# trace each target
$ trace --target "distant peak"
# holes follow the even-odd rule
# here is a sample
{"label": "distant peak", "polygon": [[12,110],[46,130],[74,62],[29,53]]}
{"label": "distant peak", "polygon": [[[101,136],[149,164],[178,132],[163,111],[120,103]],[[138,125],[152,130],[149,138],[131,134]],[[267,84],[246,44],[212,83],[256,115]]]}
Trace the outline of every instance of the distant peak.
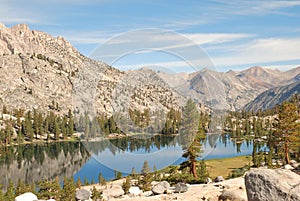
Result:
{"label": "distant peak", "polygon": [[12,30],[23,30],[30,31],[30,30],[27,24],[18,24],[14,26],[13,25]]}
{"label": "distant peak", "polygon": [[225,73],[232,74],[236,74],[236,72],[232,70],[230,70]]}
{"label": "distant peak", "polygon": [[7,28],[6,27],[3,23],[0,23],[0,30],[3,29]]}

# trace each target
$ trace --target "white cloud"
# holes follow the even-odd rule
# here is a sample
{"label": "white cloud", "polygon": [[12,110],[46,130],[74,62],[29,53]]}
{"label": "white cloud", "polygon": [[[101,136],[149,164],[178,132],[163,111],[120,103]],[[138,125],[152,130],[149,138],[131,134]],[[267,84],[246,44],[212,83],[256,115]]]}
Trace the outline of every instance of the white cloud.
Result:
{"label": "white cloud", "polygon": [[262,67],[273,69],[277,69],[281,71],[285,71],[290,70],[299,66],[300,66],[300,61],[298,65],[294,64],[296,65],[282,65],[284,64],[278,65],[272,65],[264,66]]}
{"label": "white cloud", "polygon": [[218,66],[243,65],[247,64],[262,63],[266,63],[296,60],[300,60],[299,48],[300,44],[300,38],[288,38],[290,39],[282,38],[270,38],[268,39],[257,39],[245,44],[233,46],[235,45],[230,45],[230,52],[226,54],[229,48],[226,46],[222,47],[225,49],[223,49],[225,56],[220,55],[213,58],[214,63]]}
{"label": "white cloud", "polygon": [[220,12],[228,14],[245,15],[266,15],[271,13],[284,14],[288,14],[290,13],[283,12],[282,9],[291,7],[300,6],[300,1],[296,0],[286,0],[282,1],[274,0],[265,1],[257,0],[246,1],[234,0],[229,1],[225,0],[217,0],[215,1],[221,3],[214,8]]}
{"label": "white cloud", "polygon": [[[209,55],[212,61],[219,70],[223,71],[233,67],[237,70],[237,66],[241,66],[238,68],[255,65],[260,65],[274,69],[287,70],[299,66],[296,64],[294,65],[290,64],[292,60],[293,62],[300,61],[299,46],[300,48],[300,38],[269,38],[267,39],[253,39],[247,43],[239,44],[230,43],[226,44],[217,44],[212,46],[208,51],[213,53]],[[176,69],[176,71],[192,71],[190,63],[194,64],[198,64],[202,63],[200,58],[199,61],[195,60],[188,60],[189,62],[184,61],[186,60],[178,61],[167,61],[161,62],[157,61],[142,63],[116,63],[117,66],[123,69],[133,69],[142,67],[147,66],[160,66],[168,68]],[[196,67],[206,67],[208,66],[202,65]],[[214,54],[214,49],[218,52]],[[211,41],[217,41],[216,39]],[[146,51],[141,53],[147,53]],[[197,59],[194,56],[193,59]],[[287,65],[283,64],[287,62]]]}

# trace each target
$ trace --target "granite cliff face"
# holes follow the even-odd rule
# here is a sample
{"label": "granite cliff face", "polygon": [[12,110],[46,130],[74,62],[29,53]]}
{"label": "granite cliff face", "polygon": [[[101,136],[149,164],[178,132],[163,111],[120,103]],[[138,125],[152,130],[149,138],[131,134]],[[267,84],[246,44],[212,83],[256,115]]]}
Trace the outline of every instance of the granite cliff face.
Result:
{"label": "granite cliff face", "polygon": [[[98,62],[87,58],[80,54],[71,44],[61,37],[53,37],[45,33],[38,31],[31,31],[27,25],[17,25],[11,28],[6,28],[3,24],[0,27],[0,107],[4,104],[9,108],[22,108],[27,110],[37,108],[44,111],[53,110],[64,113],[69,109],[73,109],[81,112],[88,111],[104,115],[110,115],[118,109],[121,103],[127,103],[127,108],[142,110],[146,107],[154,109],[157,109],[156,105],[162,105],[164,111],[172,107],[177,109],[184,104],[184,98],[175,91],[152,71],[146,70],[122,72],[102,62]],[[122,99],[120,98],[120,91]]]}

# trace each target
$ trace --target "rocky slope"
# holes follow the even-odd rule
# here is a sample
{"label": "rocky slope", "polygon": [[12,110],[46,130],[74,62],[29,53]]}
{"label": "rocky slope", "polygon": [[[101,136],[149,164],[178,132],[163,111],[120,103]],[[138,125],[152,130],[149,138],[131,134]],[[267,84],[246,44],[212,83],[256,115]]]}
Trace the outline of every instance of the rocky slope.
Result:
{"label": "rocky slope", "polygon": [[300,92],[300,81],[297,81],[297,82],[283,86],[273,88],[261,93],[252,101],[245,106],[245,110],[248,111],[252,111],[264,110],[272,108],[279,104],[280,104],[285,101],[290,99],[294,94],[299,94]]}
{"label": "rocky slope", "polygon": [[177,109],[184,104],[184,98],[175,91],[152,71],[146,70],[122,72],[102,62],[98,62],[87,58],[82,55],[68,42],[62,37],[53,37],[40,31],[31,31],[27,25],[17,25],[11,28],[6,28],[3,24],[0,27],[0,107],[5,104],[9,108],[20,108],[27,109],[38,108],[45,111],[52,110],[65,113],[69,109],[73,109],[79,112],[84,112],[97,113],[103,115],[110,115],[124,107],[134,109],[142,110],[146,107],[154,110],[158,109],[157,104],[165,111],[172,107]]}
{"label": "rocky slope", "polygon": [[61,36],[55,37],[40,31],[30,30],[27,25],[17,25],[9,29],[1,23],[0,28],[0,109],[4,104],[11,108],[22,108],[27,109],[38,108],[45,111],[52,110],[65,113],[69,108],[79,112],[86,112],[104,115],[111,115],[116,112],[132,109],[143,110],[147,108],[152,111],[159,110],[168,111],[171,107],[177,109],[184,105],[187,96],[214,108],[234,110],[240,109],[262,92],[272,88],[293,83],[299,80],[300,67],[285,72],[257,67],[253,67],[243,71],[217,72],[209,69],[205,69],[189,74],[184,73],[174,74],[169,74],[162,72],[156,72],[145,68],[137,70],[123,72],[107,65],[107,64],[89,59],[80,54],[72,45]]}
{"label": "rocky slope", "polygon": [[242,108],[251,101],[258,95],[263,92],[274,87],[290,84],[295,82],[299,79],[300,71],[300,67],[284,72],[277,70],[268,69],[260,67],[254,67],[241,71],[216,72],[210,69],[203,69],[197,72],[189,74],[175,74],[171,75],[161,72],[159,74],[163,79],[182,94],[184,95],[193,97],[208,105],[212,105],[214,108],[221,109],[237,110]]}

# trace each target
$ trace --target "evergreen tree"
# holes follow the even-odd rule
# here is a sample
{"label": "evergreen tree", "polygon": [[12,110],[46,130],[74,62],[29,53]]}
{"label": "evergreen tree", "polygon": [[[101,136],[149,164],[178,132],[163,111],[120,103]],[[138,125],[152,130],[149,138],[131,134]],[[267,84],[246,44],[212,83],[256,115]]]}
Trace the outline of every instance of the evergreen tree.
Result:
{"label": "evergreen tree", "polygon": [[298,151],[297,149],[299,148],[300,144],[300,122],[296,122],[299,118],[298,108],[297,107],[295,103],[287,102],[286,102],[281,105],[279,113],[279,120],[278,125],[276,129],[275,135],[277,136],[278,142],[278,146],[282,151],[284,155],[285,162],[288,164],[290,163],[290,157],[289,152],[292,151]]}
{"label": "evergreen tree", "polygon": [[82,183],[80,177],[78,177],[76,184],[76,188],[80,189],[82,185]]}
{"label": "evergreen tree", "polygon": [[183,110],[182,120],[180,132],[181,136],[181,138],[183,141],[183,148],[185,152],[184,151],[183,157],[187,158],[187,162],[186,160],[183,164],[182,162],[181,168],[189,167],[190,172],[194,177],[196,179],[198,178],[196,168],[197,157],[199,157],[201,153],[201,147],[200,140],[201,134],[204,134],[198,132],[199,122],[199,114],[196,105],[190,98]]}
{"label": "evergreen tree", "polygon": [[183,162],[181,165],[181,169],[188,167],[189,169],[190,174],[192,174],[196,180],[198,177],[196,169],[197,157],[199,157],[202,152],[202,148],[201,150],[202,145],[200,141],[200,138],[196,138],[198,139],[194,139],[194,140],[190,146],[188,148],[183,155],[184,158],[187,158],[187,161]]}
{"label": "evergreen tree", "polygon": [[69,118],[68,125],[68,135],[71,136],[73,135],[74,131],[74,118],[72,113],[70,109],[69,108],[68,117]]}
{"label": "evergreen tree", "polygon": [[57,117],[56,119],[55,117],[54,131],[54,136],[55,140],[59,140],[59,136],[61,132],[60,127],[59,117]]}
{"label": "evergreen tree", "polygon": [[98,180],[100,185],[105,185],[106,183],[106,181],[104,177],[103,178],[101,171],[98,176]]}
{"label": "evergreen tree", "polygon": [[33,140],[34,135],[31,118],[31,113],[32,112],[28,111],[25,116],[24,125],[23,123],[22,129],[23,127],[23,132],[27,138],[31,141]]}
{"label": "evergreen tree", "polygon": [[148,163],[148,161],[144,161],[143,168],[142,166],[141,174],[145,175],[151,172],[151,169]]}
{"label": "evergreen tree", "polygon": [[198,132],[199,122],[200,117],[199,113],[197,109],[196,103],[190,99],[189,99],[183,109],[182,115],[182,119],[180,125],[180,139],[182,140],[183,148],[183,149],[187,149],[188,147],[193,141],[195,139]]}
{"label": "evergreen tree", "polygon": [[62,193],[60,199],[66,201],[75,201],[76,186],[74,180],[74,178],[72,177],[69,179],[65,177],[64,179],[64,183]]}
{"label": "evergreen tree", "polygon": [[44,199],[52,199],[59,200],[59,199],[61,192],[61,188],[59,182],[59,178],[57,177],[53,180],[47,180],[40,182],[38,186],[39,188],[38,197]]}
{"label": "evergreen tree", "polygon": [[118,171],[117,170],[117,175],[116,179],[121,179],[122,177],[122,173]]}
{"label": "evergreen tree", "polygon": [[12,138],[14,131],[12,126],[12,122],[8,120],[6,121],[5,122],[6,126],[4,130],[4,136],[6,146],[7,144],[11,144],[12,142]]}
{"label": "evergreen tree", "polygon": [[84,184],[85,186],[89,185],[89,182],[87,178],[85,176],[84,180]]}
{"label": "evergreen tree", "polygon": [[61,128],[61,132],[63,136],[63,137],[65,140],[68,136],[68,121],[66,116],[64,116],[62,120],[60,128]]}
{"label": "evergreen tree", "polygon": [[126,195],[127,194],[129,193],[129,189],[131,186],[130,181],[131,183],[131,178],[128,176],[127,176],[125,181],[123,182],[122,187]]}
{"label": "evergreen tree", "polygon": [[137,174],[137,172],[135,168],[136,167],[132,167],[132,170],[130,176],[131,174],[132,178],[136,178]]}
{"label": "evergreen tree", "polygon": [[205,182],[206,180],[207,177],[208,179],[209,175],[209,174],[206,168],[206,165],[204,160],[201,160],[199,166],[198,170],[199,178],[201,181],[201,182]]}
{"label": "evergreen tree", "polygon": [[92,190],[92,195],[91,196],[92,200],[96,201],[97,200],[102,200],[102,197],[101,192],[96,189],[95,186],[94,186]]}

